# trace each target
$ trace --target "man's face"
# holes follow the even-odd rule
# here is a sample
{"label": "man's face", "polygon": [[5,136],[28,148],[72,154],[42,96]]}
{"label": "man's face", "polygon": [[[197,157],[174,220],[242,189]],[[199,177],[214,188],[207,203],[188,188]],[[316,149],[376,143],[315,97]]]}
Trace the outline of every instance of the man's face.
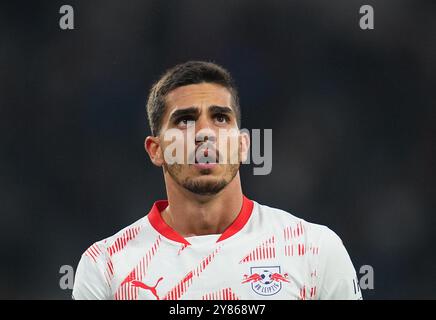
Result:
{"label": "man's face", "polygon": [[[216,194],[231,182],[238,172],[241,156],[241,137],[238,129],[236,115],[232,105],[232,96],[228,89],[217,84],[209,83],[203,83],[179,87],[169,93],[166,98],[166,110],[162,123],[159,139],[160,148],[164,155],[167,150],[167,155],[163,160],[164,170],[176,183],[194,193],[202,195],[209,195]],[[182,160],[177,163],[170,163],[168,155],[174,155],[174,149],[183,150]],[[168,133],[180,130],[177,138],[168,139]],[[231,128],[235,134],[226,136],[222,133],[229,133]]]}

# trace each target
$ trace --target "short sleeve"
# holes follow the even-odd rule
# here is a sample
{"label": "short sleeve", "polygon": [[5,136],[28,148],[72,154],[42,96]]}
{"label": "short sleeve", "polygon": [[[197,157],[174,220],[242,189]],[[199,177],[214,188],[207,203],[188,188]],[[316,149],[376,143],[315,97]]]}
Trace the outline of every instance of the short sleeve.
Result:
{"label": "short sleeve", "polygon": [[109,285],[104,275],[105,265],[105,256],[102,254],[96,257],[89,256],[84,252],[79,263],[76,272],[73,289],[72,298],[76,300],[104,300],[109,299]]}
{"label": "short sleeve", "polygon": [[318,268],[320,272],[319,282],[320,288],[320,294],[319,298],[323,300],[362,300],[362,295],[358,283],[355,269],[347,251],[338,235],[328,228],[326,226],[321,236],[320,246],[321,246]]}

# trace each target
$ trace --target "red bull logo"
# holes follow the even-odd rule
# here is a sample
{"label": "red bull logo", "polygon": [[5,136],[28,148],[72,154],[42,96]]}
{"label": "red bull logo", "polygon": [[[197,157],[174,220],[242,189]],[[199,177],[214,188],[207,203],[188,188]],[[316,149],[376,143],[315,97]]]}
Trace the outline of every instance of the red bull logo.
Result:
{"label": "red bull logo", "polygon": [[241,284],[247,283],[251,283],[252,288],[256,293],[260,295],[267,296],[273,295],[277,293],[281,290],[282,286],[282,282],[289,282],[287,273],[281,274],[280,271],[280,266],[274,266],[270,267],[251,267],[251,275],[245,274]]}

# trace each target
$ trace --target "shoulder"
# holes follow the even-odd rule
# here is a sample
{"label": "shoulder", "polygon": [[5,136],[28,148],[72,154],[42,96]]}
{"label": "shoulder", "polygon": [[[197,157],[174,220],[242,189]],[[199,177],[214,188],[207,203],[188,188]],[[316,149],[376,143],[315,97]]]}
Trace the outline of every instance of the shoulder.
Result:
{"label": "shoulder", "polygon": [[262,224],[271,225],[275,229],[282,228],[285,238],[298,238],[303,237],[307,238],[309,237],[313,240],[320,240],[325,239],[330,242],[337,242],[339,238],[335,232],[325,225],[310,222],[300,217],[292,211],[287,211],[254,202],[257,209],[258,218]]}
{"label": "shoulder", "polygon": [[122,250],[130,241],[134,241],[137,237],[147,229],[148,224],[147,222],[148,220],[146,216],[144,216],[133,223],[125,227],[114,234],[110,236],[95,242],[82,254],[91,258],[95,261],[100,257],[104,257],[111,256]]}
{"label": "shoulder", "polygon": [[122,229],[113,235],[93,243],[82,255],[77,267],[73,292],[74,299],[110,299],[111,284],[114,276],[115,265],[112,258],[120,253],[143,235],[147,233],[147,221],[145,216],[130,225]]}
{"label": "shoulder", "polygon": [[347,251],[340,237],[332,230],[327,226],[309,222],[287,211],[255,203],[258,209],[255,213],[259,224],[270,226],[275,230],[280,233],[285,245],[285,254],[294,253],[299,256],[307,257],[315,276],[317,285],[320,293],[319,299],[361,299],[361,292],[358,290],[356,273],[353,264]]}

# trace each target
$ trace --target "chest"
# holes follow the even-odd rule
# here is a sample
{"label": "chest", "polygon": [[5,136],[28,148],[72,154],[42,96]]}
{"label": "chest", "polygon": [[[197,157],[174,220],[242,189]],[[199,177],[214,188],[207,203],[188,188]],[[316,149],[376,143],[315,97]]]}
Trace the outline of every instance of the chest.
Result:
{"label": "chest", "polygon": [[309,256],[299,255],[289,255],[285,248],[267,240],[258,242],[252,240],[248,243],[241,241],[235,244],[217,244],[179,248],[169,247],[159,251],[147,264],[139,262],[131,264],[120,261],[118,278],[115,282],[120,283],[114,291],[114,297],[124,299],[163,299],[176,300],[180,299],[221,300],[256,299],[307,299],[316,297],[316,264]]}

